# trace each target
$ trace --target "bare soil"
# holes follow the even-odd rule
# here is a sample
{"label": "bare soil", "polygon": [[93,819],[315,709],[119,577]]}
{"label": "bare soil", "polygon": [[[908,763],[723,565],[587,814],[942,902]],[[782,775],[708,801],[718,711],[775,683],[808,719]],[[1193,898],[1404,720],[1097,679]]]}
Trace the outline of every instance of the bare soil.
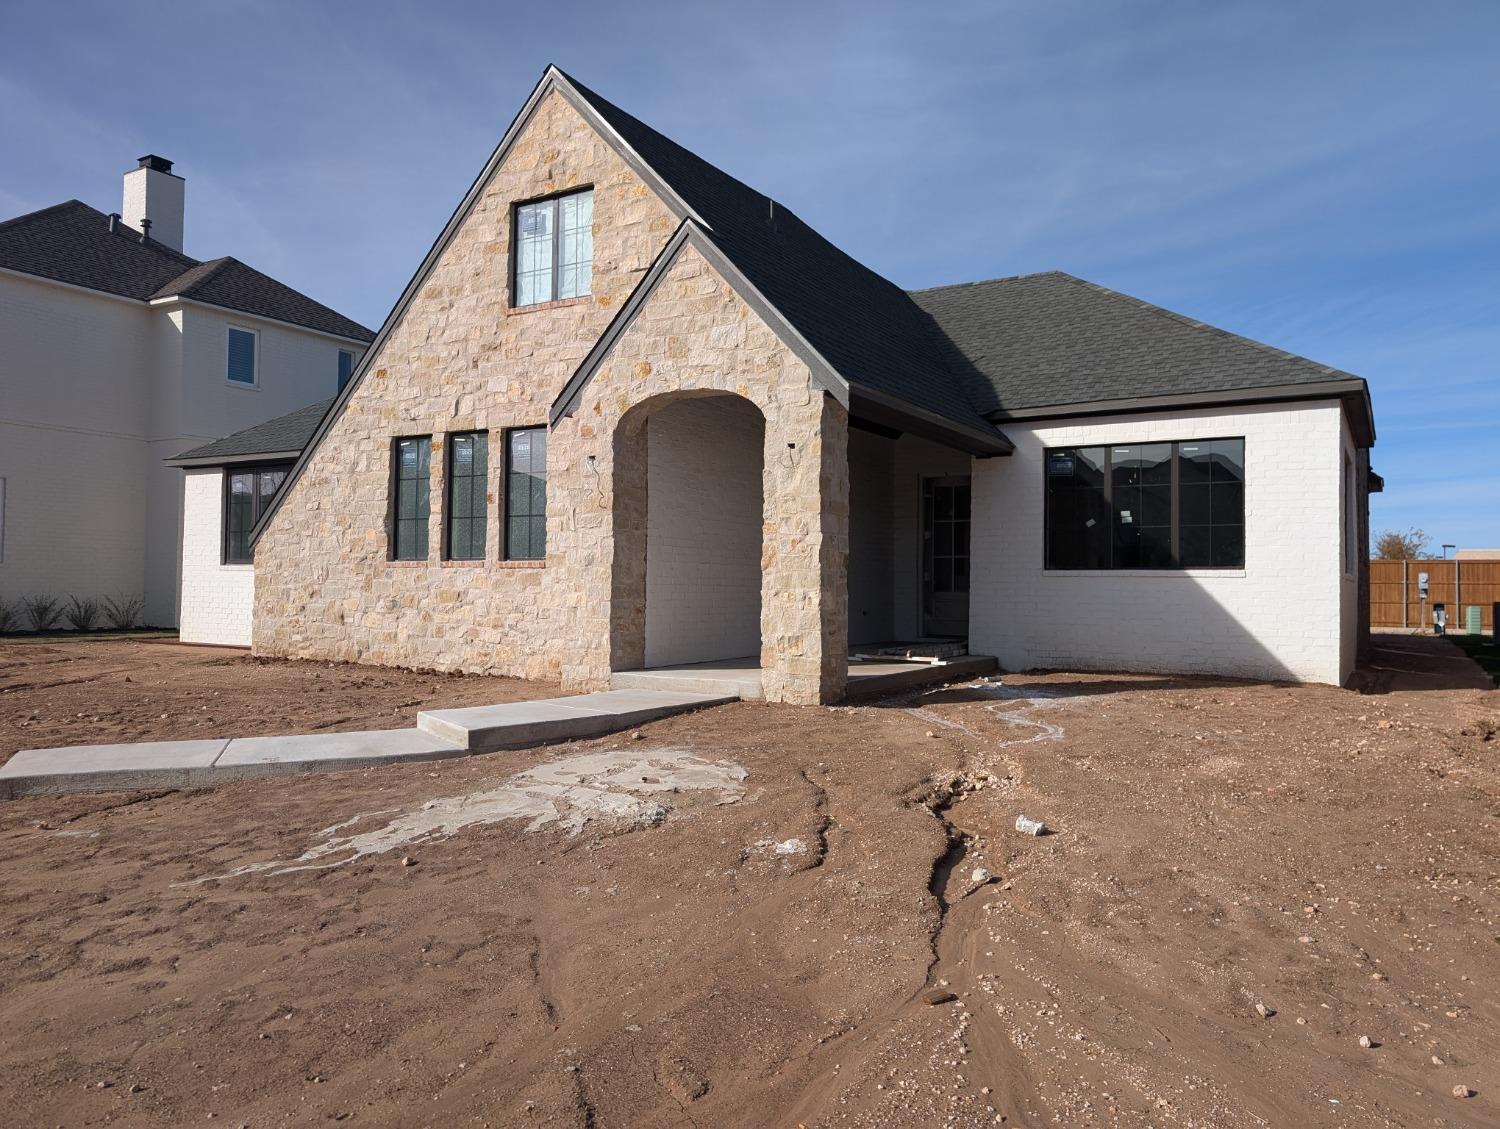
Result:
{"label": "bare soil", "polygon": [[343,663],[294,662],[253,657],[240,650],[131,639],[105,639],[79,641],[63,639],[0,641],[0,765],[21,749],[150,740],[171,740],[411,727],[419,710],[496,703],[558,694],[557,686],[501,678],[413,671]]}
{"label": "bare soil", "polygon": [[[227,1125],[762,1126],[1488,1126],[1500,1120],[1500,695],[1444,640],[1388,638],[1355,690],[1144,676],[1022,674],[859,707],[822,709],[740,704],[656,722],[643,735],[432,764],[242,782],[209,792],[23,799],[0,809],[0,1065],[8,1123],[28,1125]],[[579,833],[515,820],[476,824],[322,870],[229,872],[301,855],[336,831],[414,818],[430,801],[494,789],[519,771],[610,748],[643,756],[674,749],[745,767],[744,798],[728,805],[683,788],[660,823],[595,818]],[[372,686],[308,687],[305,670],[282,663],[278,724],[378,714]],[[1018,813],[1045,820],[1054,833],[1030,838],[1013,829]],[[52,665],[4,671],[11,683],[50,680]],[[130,682],[124,689],[163,702],[170,686]],[[403,676],[355,667],[346,679]],[[6,740],[16,708],[0,696]]]}

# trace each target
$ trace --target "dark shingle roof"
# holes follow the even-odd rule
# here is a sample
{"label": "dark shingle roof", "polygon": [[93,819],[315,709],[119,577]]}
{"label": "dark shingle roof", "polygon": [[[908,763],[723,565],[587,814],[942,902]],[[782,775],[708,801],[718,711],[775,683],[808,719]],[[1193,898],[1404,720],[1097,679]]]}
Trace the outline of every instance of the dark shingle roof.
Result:
{"label": "dark shingle roof", "polygon": [[367,342],[375,335],[367,328],[231,257],[203,263],[154,241],[141,242],[139,232],[120,224],[110,233],[107,216],[77,199],[0,223],[0,267],[143,301],[178,296]]}
{"label": "dark shingle roof", "polygon": [[948,362],[981,412],[998,412],[1143,397],[1194,394],[1355,379],[1349,374],[1202,323],[1059,271],[912,292],[913,299],[930,317],[949,348]]}
{"label": "dark shingle roof", "polygon": [[711,229],[712,241],[845,380],[906,401],[973,428],[992,432],[948,369],[924,318],[904,291],[837,248],[789,210],[707,162],[570,77],[569,81],[593,108]]}
{"label": "dark shingle roof", "polygon": [[254,456],[297,454],[306,446],[334,401],[330,398],[184,452],[167,461],[172,464],[195,463],[209,466],[216,458],[235,461]]}

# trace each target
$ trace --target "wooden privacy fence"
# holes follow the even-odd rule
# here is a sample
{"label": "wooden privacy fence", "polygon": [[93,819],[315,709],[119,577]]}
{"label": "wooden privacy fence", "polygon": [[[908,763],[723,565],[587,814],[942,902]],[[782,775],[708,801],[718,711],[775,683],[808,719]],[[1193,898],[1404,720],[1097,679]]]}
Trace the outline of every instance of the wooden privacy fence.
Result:
{"label": "wooden privacy fence", "polygon": [[[1469,607],[1480,607],[1482,633],[1494,633],[1493,604],[1500,600],[1500,561],[1418,560],[1371,560],[1370,565],[1370,610],[1372,627],[1432,627],[1432,606],[1437,603],[1446,605],[1448,630],[1457,634],[1466,630]],[[1423,571],[1429,575],[1428,594],[1424,605],[1419,594],[1419,575]]]}

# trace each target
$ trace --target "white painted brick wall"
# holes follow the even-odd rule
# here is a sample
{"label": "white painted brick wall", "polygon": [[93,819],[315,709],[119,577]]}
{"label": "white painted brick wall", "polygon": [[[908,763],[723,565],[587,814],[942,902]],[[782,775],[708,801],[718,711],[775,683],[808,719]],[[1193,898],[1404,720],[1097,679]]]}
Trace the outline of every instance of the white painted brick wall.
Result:
{"label": "white painted brick wall", "polygon": [[253,603],[253,565],[221,565],[222,539],[223,473],[222,469],[187,470],[184,475],[184,511],[180,637],[185,642],[250,646]]}
{"label": "white painted brick wall", "polygon": [[[1341,571],[1340,474],[1347,433],[1337,401],[1314,403],[1004,426],[1017,449],[1012,457],[974,461],[974,574],[971,611],[971,651],[997,655],[1005,669],[1056,668],[1209,673],[1342,684],[1351,672],[1355,608]],[[1044,482],[1042,453],[1045,447],[1119,444],[1245,436],[1246,448],[1246,568],[1232,572],[1046,572],[1043,567]]]}
{"label": "white painted brick wall", "polygon": [[719,396],[681,401],[663,408],[648,421],[648,480],[646,666],[652,666],[759,655],[763,525],[762,488],[764,421],[755,406],[737,397]]}

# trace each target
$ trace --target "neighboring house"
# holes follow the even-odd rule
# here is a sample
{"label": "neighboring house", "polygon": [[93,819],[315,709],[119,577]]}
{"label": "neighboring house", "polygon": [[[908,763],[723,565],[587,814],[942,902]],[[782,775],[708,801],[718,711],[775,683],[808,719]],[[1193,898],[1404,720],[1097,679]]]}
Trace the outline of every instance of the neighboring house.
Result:
{"label": "neighboring house", "polygon": [[768,700],[830,702],[844,693],[849,648],[888,640],[959,639],[1011,669],[1054,667],[1212,673],[1343,683],[1358,649],[1372,415],[1365,381],[1057,272],[908,293],[848,257],[784,209],[550,67],[413,278],[255,529],[254,649],[263,654],[560,678],[568,688],[604,688],[616,672],[751,656]]}
{"label": "neighboring house", "polygon": [[250,534],[261,513],[267,508],[333,402],[330,398],[183,453],[167,462],[184,470],[179,639],[184,642],[240,646],[251,645],[254,584]]}
{"label": "neighboring house", "polygon": [[1500,561],[1500,548],[1478,548],[1466,549],[1460,548],[1455,551],[1455,559],[1462,561]]}
{"label": "neighboring house", "polygon": [[192,445],[335,394],[374,335],[364,327],[231,257],[202,262],[183,253],[184,183],[161,157],[147,156],[125,176],[123,213],[107,215],[75,200],[0,223],[0,598],[40,595],[92,597],[143,595],[146,624],[175,625],[181,484],[162,460]]}

